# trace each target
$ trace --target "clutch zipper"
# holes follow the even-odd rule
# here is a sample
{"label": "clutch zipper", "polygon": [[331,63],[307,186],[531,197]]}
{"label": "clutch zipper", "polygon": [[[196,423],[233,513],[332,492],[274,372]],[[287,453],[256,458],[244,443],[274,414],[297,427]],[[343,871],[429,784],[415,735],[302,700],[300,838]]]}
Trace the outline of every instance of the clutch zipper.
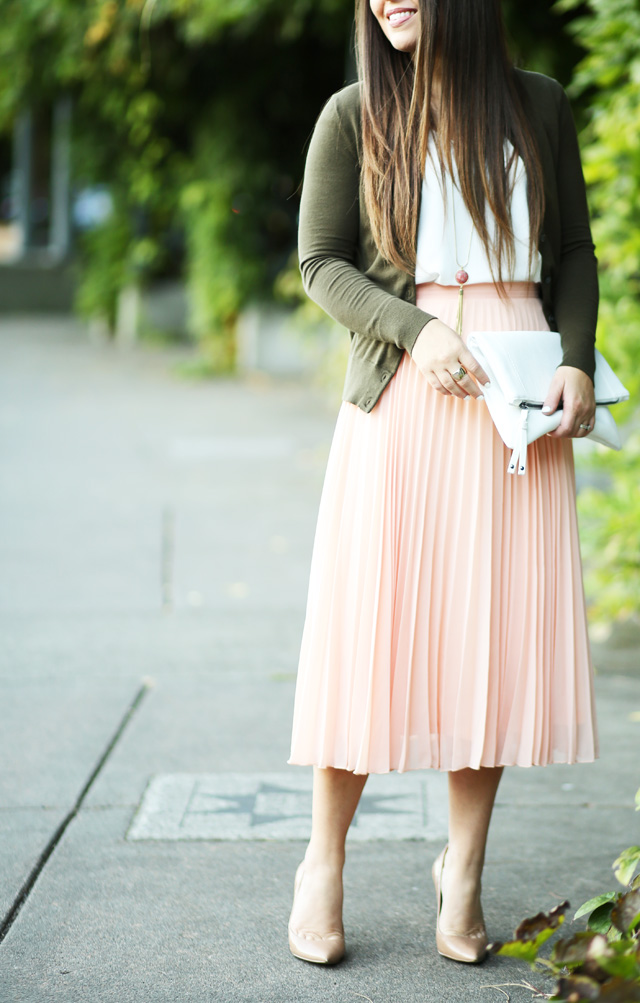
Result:
{"label": "clutch zipper", "polygon": [[524,475],[526,472],[528,444],[528,421],[530,405],[525,402],[521,402],[519,406],[522,412],[518,437],[515,444],[508,467],[508,473],[513,474],[517,471],[518,475]]}
{"label": "clutch zipper", "polygon": [[[527,401],[520,401],[517,406],[521,407],[525,407],[538,410],[542,410],[544,405],[542,403]],[[605,400],[596,399],[596,406],[609,406],[621,402],[620,397],[615,399]],[[563,402],[560,401],[555,410],[563,410]]]}

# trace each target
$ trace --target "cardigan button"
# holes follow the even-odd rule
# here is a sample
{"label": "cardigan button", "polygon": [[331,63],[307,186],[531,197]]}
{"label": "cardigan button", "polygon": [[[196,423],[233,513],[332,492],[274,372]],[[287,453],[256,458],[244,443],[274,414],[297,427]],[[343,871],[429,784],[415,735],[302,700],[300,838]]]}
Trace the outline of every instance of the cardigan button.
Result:
{"label": "cardigan button", "polygon": [[385,382],[389,377],[389,373],[387,372],[383,372],[381,375],[381,382]]}
{"label": "cardigan button", "polygon": [[546,239],[546,235],[545,233],[541,233],[540,238],[540,242],[544,242]]}
{"label": "cardigan button", "polygon": [[551,278],[552,277],[548,276],[544,279],[545,284],[548,285],[551,283]]}
{"label": "cardigan button", "polygon": [[371,407],[373,403],[373,399],[371,398],[365,401],[365,406],[367,407]]}

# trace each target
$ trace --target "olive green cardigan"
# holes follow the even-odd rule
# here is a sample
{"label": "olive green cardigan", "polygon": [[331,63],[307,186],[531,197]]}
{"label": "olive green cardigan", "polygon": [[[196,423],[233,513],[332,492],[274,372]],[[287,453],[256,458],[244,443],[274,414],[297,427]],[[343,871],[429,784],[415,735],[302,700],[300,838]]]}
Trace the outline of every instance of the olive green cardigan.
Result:
{"label": "olive green cardigan", "polygon": [[[305,170],[299,223],[299,258],[305,292],[331,316],[350,330],[351,342],[343,398],[370,412],[397,370],[404,350],[410,353],[421,329],[433,317],[416,307],[415,278],[383,259],[375,244],[364,203],[361,181],[360,84],[353,84],[334,94],[321,112],[310,143]],[[540,243],[542,306],[550,328],[561,331],[564,365],[580,368],[593,379],[595,330],[598,304],[597,264],[590,230],[587,202],[575,127],[567,97],[559,84],[547,76],[515,69],[516,78],[536,136],[543,169],[546,207]]]}

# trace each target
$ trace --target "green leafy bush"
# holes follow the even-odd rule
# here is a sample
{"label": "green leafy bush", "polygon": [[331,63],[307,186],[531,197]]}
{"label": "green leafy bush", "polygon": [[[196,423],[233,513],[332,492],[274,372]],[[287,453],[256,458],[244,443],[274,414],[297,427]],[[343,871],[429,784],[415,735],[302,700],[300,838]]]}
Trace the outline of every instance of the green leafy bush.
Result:
{"label": "green leafy bush", "polygon": [[215,0],[94,0],[79,5],[71,0],[0,0],[0,132],[11,133],[17,112],[26,105],[45,108],[59,93],[72,95],[74,136],[73,161],[74,187],[107,185],[116,208],[113,218],[78,241],[79,309],[114,324],[120,290],[168,275],[185,274],[190,294],[189,331],[202,345],[210,369],[229,370],[234,360],[233,324],[239,308],[252,297],[267,297],[295,242],[297,205],[296,190],[302,171],[305,141],[324,99],[344,81],[345,49],[353,9],[341,0],[245,0],[221,4]]}
{"label": "green leafy bush", "polygon": [[81,315],[87,318],[101,318],[112,332],[116,321],[118,295],[127,282],[127,258],[132,235],[129,220],[125,214],[116,210],[112,216],[99,226],[83,235],[81,239],[82,254],[85,261],[91,264],[81,269],[81,278],[76,299],[76,306]]}
{"label": "green leafy bush", "polygon": [[599,452],[588,462],[603,486],[580,493],[579,506],[584,529],[585,584],[594,620],[607,622],[639,615],[640,607],[640,434],[638,430],[640,381],[640,156],[640,11],[635,0],[559,0],[555,7],[560,13],[579,12],[569,29],[585,53],[574,74],[570,92],[588,99],[587,123],[581,135],[584,165],[601,276],[601,304],[597,343],[632,394],[629,404],[615,406],[615,417],[624,423],[625,446],[621,453]]}
{"label": "green leafy bush", "polygon": [[242,154],[234,121],[225,122],[219,113],[197,139],[189,180],[181,190],[181,208],[184,221],[186,248],[186,276],[191,308],[189,320],[190,333],[197,339],[213,372],[232,371],[235,361],[235,322],[242,305],[261,283],[262,277],[253,243],[255,232],[247,223],[246,206],[240,193],[247,188],[255,190],[256,178],[247,179],[248,163]]}
{"label": "green leafy bush", "polygon": [[[622,852],[613,865],[615,876],[624,889],[598,895],[582,905],[575,914],[574,919],[588,915],[587,930],[576,933],[569,939],[556,941],[549,959],[538,956],[541,948],[564,922],[569,903],[565,902],[550,911],[523,921],[516,931],[512,941],[490,945],[490,953],[524,960],[537,972],[543,971],[555,978],[555,990],[552,995],[535,989],[536,995],[564,1003],[587,1003],[592,1000],[613,1003],[633,1003],[640,1000],[640,874],[636,875],[640,859],[640,846],[633,846]],[[640,810],[640,789],[636,795],[636,810]]]}
{"label": "green leafy bush", "polygon": [[307,296],[304,290],[300,273],[298,255],[294,251],[285,267],[278,276],[274,285],[274,292],[277,301],[282,302],[293,308],[291,322],[300,339],[308,339],[321,347],[312,377],[313,383],[321,389],[328,403],[337,408],[340,403],[347,365],[349,350],[349,337],[345,328],[327,315],[322,308]]}

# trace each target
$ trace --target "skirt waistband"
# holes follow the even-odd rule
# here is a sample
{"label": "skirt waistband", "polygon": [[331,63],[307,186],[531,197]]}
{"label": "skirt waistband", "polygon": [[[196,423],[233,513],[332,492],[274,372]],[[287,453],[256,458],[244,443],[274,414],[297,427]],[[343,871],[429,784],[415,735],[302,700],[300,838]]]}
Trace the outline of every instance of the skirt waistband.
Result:
{"label": "skirt waistband", "polygon": [[[459,285],[449,286],[440,285],[434,282],[417,284],[416,289],[417,302],[427,298],[456,298],[459,294]],[[504,284],[505,293],[508,298],[541,298],[540,287],[539,283],[531,282],[512,282]],[[464,294],[465,300],[476,299],[499,299],[499,293],[496,285],[492,283],[478,283],[464,285]]]}

